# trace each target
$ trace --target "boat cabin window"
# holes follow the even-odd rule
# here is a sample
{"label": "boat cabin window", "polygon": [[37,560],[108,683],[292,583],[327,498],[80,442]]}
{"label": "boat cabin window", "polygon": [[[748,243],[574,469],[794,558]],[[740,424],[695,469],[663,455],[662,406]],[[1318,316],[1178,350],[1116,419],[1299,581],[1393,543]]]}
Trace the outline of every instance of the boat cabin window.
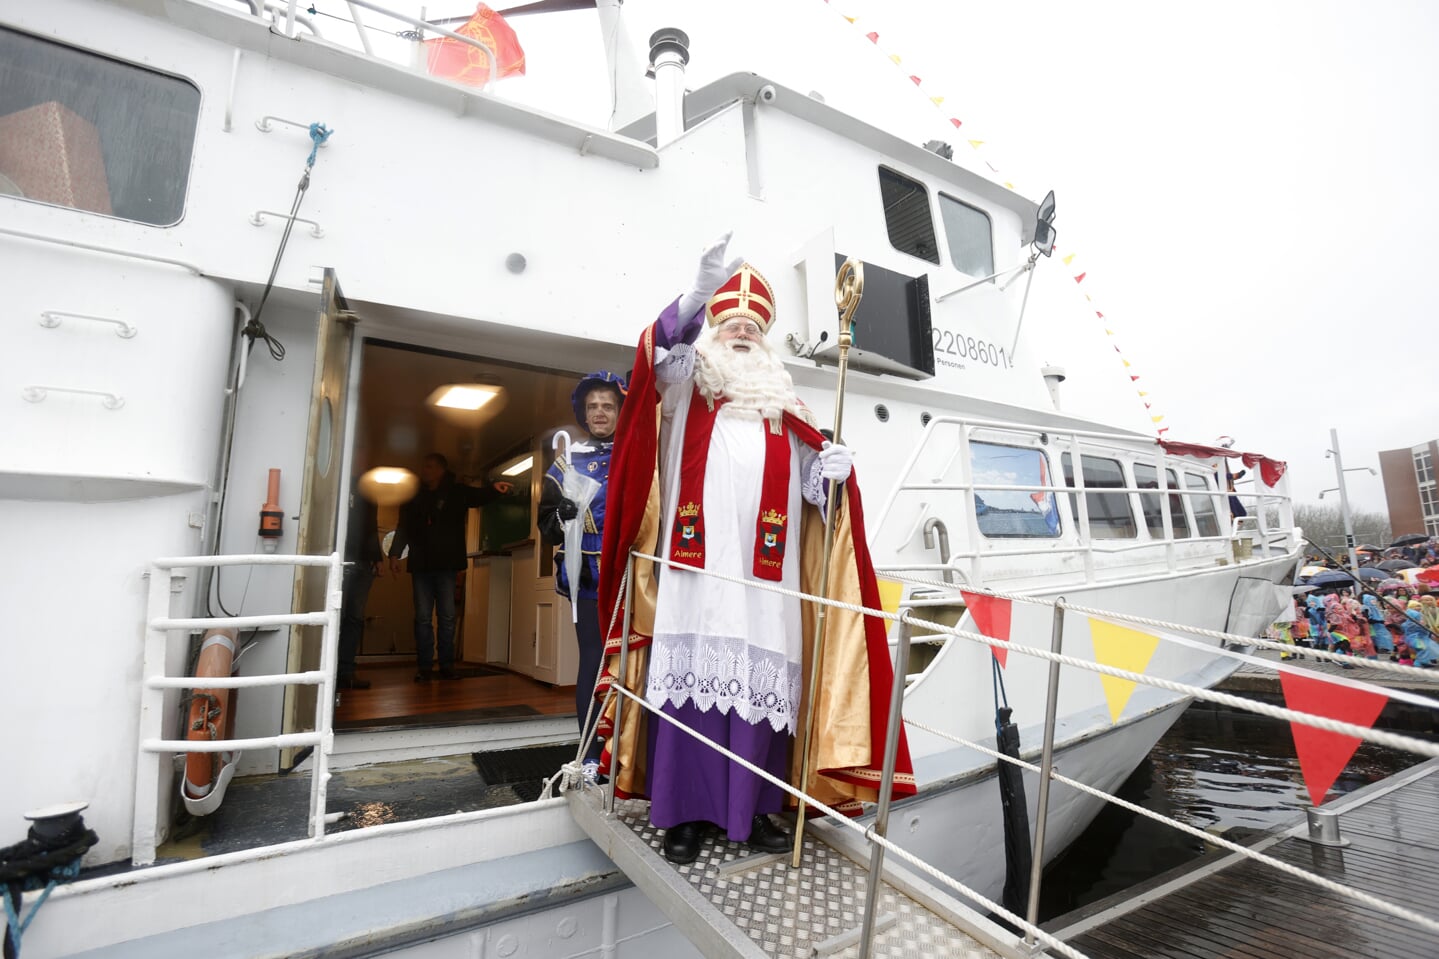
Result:
{"label": "boat cabin window", "polygon": [[185,80],[0,27],[0,194],[157,225],[175,224],[182,217],[200,101],[199,89]]}
{"label": "boat cabin window", "polygon": [[939,199],[941,217],[952,263],[960,271],[973,277],[984,277],[993,275],[992,230],[990,218],[986,213],[941,192]]}
{"label": "boat cabin window", "polygon": [[[1214,496],[1189,496],[1190,506],[1194,516],[1197,535],[1204,537],[1220,535],[1219,523],[1214,503]],[[1190,490],[1209,490],[1213,488],[1206,477],[1192,473],[1185,473],[1185,487]]]}
{"label": "boat cabin window", "polygon": [[1060,525],[1054,493],[984,488],[988,486],[1044,486],[1050,483],[1046,456],[1041,450],[980,442],[970,442],[977,524],[981,533],[990,538],[1051,538],[1060,535]]}
{"label": "boat cabin window", "polygon": [[[1128,493],[1102,491],[1106,489],[1123,489],[1126,485],[1122,466],[1118,460],[1085,455],[1082,459],[1090,535],[1092,539],[1129,539],[1137,537],[1137,527],[1133,516]],[[1066,486],[1075,486],[1072,457],[1068,452],[1062,455],[1062,466]],[[1073,514],[1079,517],[1079,508],[1076,494],[1070,494],[1070,503]]]}
{"label": "boat cabin window", "polygon": [[933,219],[927,191],[924,184],[884,167],[879,167],[880,187],[888,237],[893,247],[902,252],[936,264],[940,262]]}
{"label": "boat cabin window", "polygon": [[[1152,538],[1159,539],[1166,538],[1163,526],[1161,499],[1159,493],[1140,493],[1140,501],[1147,528]],[[1183,502],[1184,497],[1176,492],[1169,492],[1168,497],[1174,538],[1187,538],[1190,533]],[[1155,467],[1149,464],[1137,463],[1133,466],[1137,488],[1157,490],[1159,486]],[[1166,469],[1166,485],[1169,490],[1179,490],[1179,481],[1175,470]]]}

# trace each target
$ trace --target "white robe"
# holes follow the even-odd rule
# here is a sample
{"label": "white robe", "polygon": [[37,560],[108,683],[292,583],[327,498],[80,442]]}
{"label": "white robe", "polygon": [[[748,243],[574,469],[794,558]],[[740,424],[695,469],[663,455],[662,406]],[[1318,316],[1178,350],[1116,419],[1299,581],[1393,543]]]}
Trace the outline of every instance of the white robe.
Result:
{"label": "white robe", "polygon": [[[653,643],[651,648],[647,700],[657,707],[692,702],[702,710],[731,711],[753,725],[768,721],[775,730],[795,734],[803,680],[800,600],[673,567],[660,570]],[[768,426],[758,412],[738,410],[727,404],[716,415],[704,480],[705,570],[797,591],[799,587],[800,513],[803,506],[802,481],[809,473],[813,453],[789,434],[791,478],[788,495],[788,542],[779,583],[752,577]],[[671,380],[657,363],[662,396],[661,463],[662,515],[666,518],[660,549],[666,552],[671,539],[684,429],[694,382],[687,368]]]}

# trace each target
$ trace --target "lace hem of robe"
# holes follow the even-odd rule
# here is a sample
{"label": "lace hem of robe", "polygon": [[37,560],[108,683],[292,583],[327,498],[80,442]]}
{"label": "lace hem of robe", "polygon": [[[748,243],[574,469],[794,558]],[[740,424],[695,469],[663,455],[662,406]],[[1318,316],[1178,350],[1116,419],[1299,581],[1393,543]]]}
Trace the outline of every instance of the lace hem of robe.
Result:
{"label": "lace hem of robe", "polygon": [[680,706],[692,701],[702,712],[717,706],[721,713],[732,712],[753,725],[767,721],[774,730],[796,734],[803,675],[801,664],[788,662],[781,653],[750,646],[744,639],[687,634],[655,636],[651,647],[646,699],[654,706]]}

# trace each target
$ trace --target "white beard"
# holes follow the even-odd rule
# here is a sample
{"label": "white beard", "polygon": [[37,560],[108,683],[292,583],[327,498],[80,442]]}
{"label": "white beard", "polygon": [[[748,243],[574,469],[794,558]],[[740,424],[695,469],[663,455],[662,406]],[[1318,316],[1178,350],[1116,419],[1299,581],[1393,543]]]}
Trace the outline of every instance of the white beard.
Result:
{"label": "white beard", "polygon": [[732,410],[750,412],[776,423],[786,410],[813,426],[818,426],[814,416],[799,400],[795,393],[792,377],[766,340],[748,341],[751,348],[748,352],[734,350],[715,336],[712,329],[706,329],[696,344],[695,382],[702,395],[709,400],[724,398]]}

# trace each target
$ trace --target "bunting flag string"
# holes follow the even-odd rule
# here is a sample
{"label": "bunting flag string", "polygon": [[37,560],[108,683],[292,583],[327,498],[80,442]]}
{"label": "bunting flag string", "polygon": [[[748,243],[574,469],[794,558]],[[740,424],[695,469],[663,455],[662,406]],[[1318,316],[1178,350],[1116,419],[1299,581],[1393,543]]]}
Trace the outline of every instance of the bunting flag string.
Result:
{"label": "bunting flag string", "polygon": [[[1144,673],[1160,641],[1158,636],[1139,630],[1091,617],[1089,621],[1095,661],[1103,665],[1136,673]],[[1102,674],[1100,677],[1112,721],[1117,723],[1137,684],[1133,681]]]}
{"label": "bunting flag string", "polygon": [[[1372,727],[1388,700],[1386,694],[1320,678],[1297,670],[1280,668],[1279,675],[1286,708],[1366,727]],[[1290,723],[1302,776],[1313,806],[1318,807],[1361,743],[1359,738],[1322,730],[1302,724]]]}
{"label": "bunting flag string", "polygon": [[[859,25],[860,16],[842,12],[828,0],[823,0],[827,5],[857,30],[865,30],[864,37],[881,50],[896,67],[902,66],[903,60],[900,54],[884,50],[880,43],[880,31],[867,29]],[[1005,188],[1013,191],[1017,189],[1014,183],[1006,179],[999,168],[991,161],[987,141],[977,138],[970,138],[967,142],[988,170],[995,175]],[[945,96],[925,89],[926,96],[936,109],[945,115],[947,122],[956,130],[963,127],[963,120],[943,110]],[[905,70],[904,74],[917,87],[922,89],[926,86],[920,75]],[[1062,262],[1068,267],[1073,267],[1078,253],[1070,252],[1062,256]],[[1087,276],[1087,270],[1082,269],[1076,274],[1071,274],[1076,284],[1082,284]],[[1157,432],[1161,438],[1168,431],[1168,427],[1158,427]],[[1106,321],[1102,311],[1095,310],[1096,317],[1101,321]],[[1105,334],[1111,337],[1115,336],[1113,329],[1105,328]],[[1158,424],[1163,417],[1151,417],[1153,424]],[[1130,374],[1131,383],[1138,381],[1139,376]],[[1115,350],[1124,358],[1123,352],[1116,343]],[[1086,292],[1085,301],[1092,303],[1092,297]],[[1127,358],[1123,360],[1126,369],[1131,365]]]}
{"label": "bunting flag string", "polygon": [[[961,594],[980,634],[1006,643],[1010,642],[1012,613],[1012,600],[961,590]],[[1002,668],[1007,666],[1008,649],[991,645],[991,652]]]}

